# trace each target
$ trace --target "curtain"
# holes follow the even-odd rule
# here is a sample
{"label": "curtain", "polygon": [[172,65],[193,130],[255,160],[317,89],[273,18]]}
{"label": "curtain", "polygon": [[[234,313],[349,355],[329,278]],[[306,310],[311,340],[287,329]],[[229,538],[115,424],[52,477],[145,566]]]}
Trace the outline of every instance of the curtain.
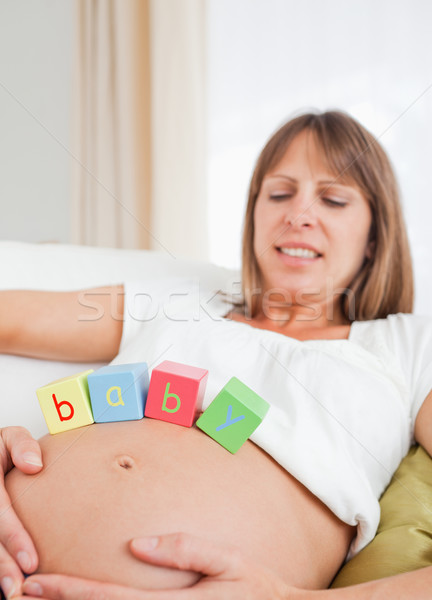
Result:
{"label": "curtain", "polygon": [[73,116],[74,130],[74,153],[72,217],[72,240],[77,243],[104,246],[133,248],[149,246],[151,170],[150,165],[150,74],[148,36],[148,0],[77,0],[75,111]]}
{"label": "curtain", "polygon": [[151,26],[152,108],[153,208],[153,231],[170,252],[190,257],[206,259],[208,255],[207,210],[206,190],[207,186],[205,68],[205,0],[154,0],[150,4]]}
{"label": "curtain", "polygon": [[206,217],[204,41],[204,3],[200,0],[77,0],[75,108],[73,117],[74,127],[74,150],[72,218],[72,239],[75,243],[123,248],[152,248],[176,256],[207,257]]}

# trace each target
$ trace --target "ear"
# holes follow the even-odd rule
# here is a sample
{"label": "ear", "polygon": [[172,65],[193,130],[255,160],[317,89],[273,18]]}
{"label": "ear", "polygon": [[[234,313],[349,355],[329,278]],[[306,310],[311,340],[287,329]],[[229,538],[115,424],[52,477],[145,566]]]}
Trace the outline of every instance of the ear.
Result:
{"label": "ear", "polygon": [[372,259],[375,253],[376,243],[375,241],[369,241],[366,248],[365,257],[370,260],[371,259]]}

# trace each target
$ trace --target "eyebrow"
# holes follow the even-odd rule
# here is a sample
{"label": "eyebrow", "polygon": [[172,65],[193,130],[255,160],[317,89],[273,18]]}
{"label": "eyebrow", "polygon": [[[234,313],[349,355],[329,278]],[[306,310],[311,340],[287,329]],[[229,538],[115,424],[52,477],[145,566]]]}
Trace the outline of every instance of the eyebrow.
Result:
{"label": "eyebrow", "polygon": [[[353,187],[348,184],[340,183],[337,182],[336,179],[332,179],[334,180],[323,180],[317,181],[318,185],[336,186],[343,187]],[[269,179],[280,178],[286,179],[289,181],[294,183],[298,183],[298,180],[294,178],[287,175],[281,174],[276,174],[274,175],[268,175],[265,177]]]}

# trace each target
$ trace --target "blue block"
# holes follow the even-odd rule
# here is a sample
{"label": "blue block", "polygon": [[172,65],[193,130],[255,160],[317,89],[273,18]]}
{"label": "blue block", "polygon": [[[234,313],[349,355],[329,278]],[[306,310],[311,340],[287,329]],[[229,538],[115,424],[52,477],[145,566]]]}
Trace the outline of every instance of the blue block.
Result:
{"label": "blue block", "polygon": [[88,382],[90,397],[94,419],[96,423],[132,420],[138,420],[143,418],[149,385],[149,379],[147,362],[117,365],[108,365],[97,370],[88,376]]}

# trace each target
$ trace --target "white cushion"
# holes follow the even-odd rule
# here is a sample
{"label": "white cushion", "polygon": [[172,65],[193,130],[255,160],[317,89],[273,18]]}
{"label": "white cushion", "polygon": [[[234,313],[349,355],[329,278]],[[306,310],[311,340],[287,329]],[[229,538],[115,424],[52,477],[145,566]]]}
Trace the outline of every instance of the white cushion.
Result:
{"label": "white cushion", "polygon": [[129,280],[143,280],[147,278],[171,276],[198,276],[204,284],[221,286],[233,276],[233,271],[204,262],[176,258],[168,253],[140,250],[125,250],[57,244],[30,244],[18,242],[0,242],[0,289],[25,289],[68,290],[120,283]]}

